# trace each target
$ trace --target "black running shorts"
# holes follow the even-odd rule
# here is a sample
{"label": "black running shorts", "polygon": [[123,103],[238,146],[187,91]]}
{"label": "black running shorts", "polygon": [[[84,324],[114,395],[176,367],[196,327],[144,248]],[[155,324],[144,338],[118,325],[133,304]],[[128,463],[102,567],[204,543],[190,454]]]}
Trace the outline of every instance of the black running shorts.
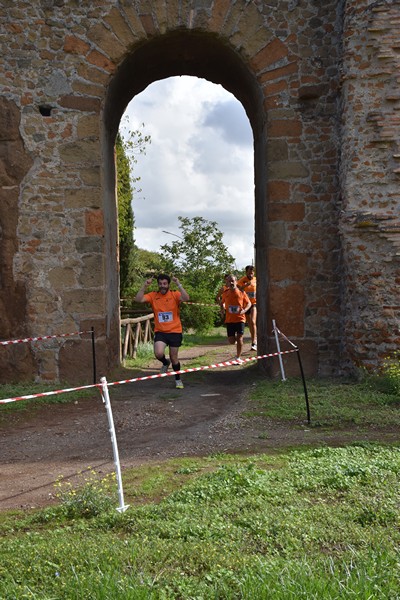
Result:
{"label": "black running shorts", "polygon": [[226,323],[227,332],[227,336],[229,337],[233,337],[237,334],[242,335],[244,334],[245,324],[244,322],[239,322],[237,323]]}
{"label": "black running shorts", "polygon": [[183,337],[182,333],[173,333],[155,332],[154,339],[154,343],[159,341],[164,342],[167,346],[172,347],[180,347],[182,344]]}

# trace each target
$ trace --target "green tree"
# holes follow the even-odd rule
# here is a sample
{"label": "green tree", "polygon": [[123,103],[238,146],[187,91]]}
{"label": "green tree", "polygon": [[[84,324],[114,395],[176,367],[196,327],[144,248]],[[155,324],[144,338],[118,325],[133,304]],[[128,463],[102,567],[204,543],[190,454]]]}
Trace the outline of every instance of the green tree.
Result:
{"label": "green tree", "polygon": [[150,277],[155,277],[164,270],[164,262],[162,256],[157,252],[151,251],[137,247],[135,251],[135,261],[134,272],[133,289],[135,290],[135,294],[142,285],[144,280]]}
{"label": "green tree", "polygon": [[[119,238],[120,293],[122,297],[129,295],[138,277],[136,270],[137,255],[138,249],[135,244],[134,237],[134,214],[132,204],[134,196],[142,191],[135,186],[140,181],[140,177],[134,175],[134,169],[137,162],[137,156],[146,152],[147,145],[151,143],[151,138],[140,130],[130,131],[126,139],[118,132],[116,140],[117,199],[118,203]],[[129,119],[125,116],[124,123],[129,131]]]}
{"label": "green tree", "polygon": [[121,296],[124,296],[132,283],[132,274],[135,248],[134,239],[134,216],[132,207],[133,191],[131,181],[130,164],[121,135],[118,132],[116,140],[117,189],[118,212],[119,232],[119,258],[120,280],[120,290]]}
{"label": "green tree", "polygon": [[[179,238],[168,244],[161,245],[161,250],[165,271],[181,278],[187,291],[190,295],[191,301],[213,305],[225,273],[230,272],[234,269],[234,258],[229,252],[223,241],[223,235],[215,221],[209,221],[199,216],[191,218],[179,216],[181,234]],[[181,318],[185,329],[192,328],[199,332],[208,331],[218,319],[219,309],[197,305],[188,305],[182,306]]]}

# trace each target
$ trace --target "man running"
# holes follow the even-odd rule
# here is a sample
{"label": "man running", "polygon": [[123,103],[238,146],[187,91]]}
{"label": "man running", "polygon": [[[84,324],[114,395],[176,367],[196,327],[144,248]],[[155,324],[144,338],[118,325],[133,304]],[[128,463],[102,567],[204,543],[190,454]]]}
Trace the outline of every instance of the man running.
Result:
{"label": "man running", "polygon": [[[153,278],[147,279],[144,284],[135,297],[135,301],[141,303],[147,302],[151,305],[154,316],[155,327],[154,344],[154,352],[155,356],[162,364],[161,373],[166,373],[171,363],[174,371],[176,372],[180,370],[180,364],[178,358],[178,352],[182,342],[182,326],[180,318],[180,302],[189,300],[189,295],[184,289],[182,285],[176,277],[172,277],[172,281],[177,285],[179,291],[170,291],[170,284],[171,278],[165,274],[161,274],[157,276],[158,291],[146,293],[146,291],[152,282]],[[180,374],[175,374],[175,384],[177,389],[183,389],[183,383],[180,378]],[[165,347],[169,345],[169,359],[165,358]]]}
{"label": "man running", "polygon": [[226,324],[228,340],[231,345],[236,344],[236,356],[235,360],[238,365],[242,363],[241,355],[243,347],[243,337],[246,317],[245,316],[246,311],[251,307],[251,303],[246,293],[240,290],[237,286],[237,280],[235,276],[231,274],[226,278],[228,289],[222,294],[222,300],[225,307],[225,324]]}
{"label": "man running", "polygon": [[254,274],[254,265],[249,265],[245,267],[246,275],[241,278],[237,283],[238,287],[243,291],[246,292],[252,305],[246,313],[246,321],[250,331],[251,339],[251,350],[256,351],[257,349],[257,327],[256,323],[257,317],[256,294],[256,278]]}

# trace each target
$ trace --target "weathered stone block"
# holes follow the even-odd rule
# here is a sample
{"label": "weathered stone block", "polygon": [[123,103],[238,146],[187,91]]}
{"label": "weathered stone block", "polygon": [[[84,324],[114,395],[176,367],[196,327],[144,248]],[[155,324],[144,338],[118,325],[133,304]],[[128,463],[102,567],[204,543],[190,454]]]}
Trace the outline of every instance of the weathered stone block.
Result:
{"label": "weathered stone block", "polygon": [[125,17],[116,7],[113,7],[105,18],[104,20],[111,28],[113,33],[117,37],[121,44],[123,48],[129,47],[132,43],[138,39],[138,37],[132,30],[130,26],[129,26]]}
{"label": "weathered stone block", "polygon": [[301,338],[304,334],[304,320],[305,294],[303,286],[299,284],[293,284],[284,286],[271,285],[270,290],[270,317],[275,320],[280,330],[289,337],[297,337]]}
{"label": "weathered stone block", "polygon": [[271,248],[269,252],[269,269],[271,280],[279,282],[282,281],[304,281],[307,276],[307,264],[308,260],[307,256],[298,252],[285,249],[275,248]]}
{"label": "weathered stone block", "polygon": [[274,222],[270,221],[267,226],[267,231],[269,247],[281,247],[286,245],[288,241],[288,237],[286,224],[283,222]]}
{"label": "weathered stone block", "polygon": [[83,257],[82,262],[82,266],[81,273],[79,277],[79,285],[83,288],[89,288],[94,287],[98,288],[102,286],[104,281],[104,257],[100,254],[95,255],[91,255]]}
{"label": "weathered stone block", "polygon": [[268,198],[270,202],[284,201],[289,199],[290,191],[291,187],[290,182],[286,181],[281,181],[269,180],[268,185]]}
{"label": "weathered stone block", "polygon": [[114,72],[116,67],[114,61],[110,60],[108,56],[96,50],[91,50],[87,57],[87,61],[91,64],[110,73]]}
{"label": "weathered stone block", "polygon": [[64,197],[65,199],[65,207],[68,209],[75,209],[84,208],[99,209],[101,205],[101,189],[92,187],[88,189],[82,188],[78,188],[66,189]]}
{"label": "weathered stone block", "polygon": [[90,28],[87,34],[88,39],[95,43],[96,47],[98,47],[100,52],[113,61],[118,60],[124,53],[124,46],[117,38],[102,22],[98,22],[97,24]]}
{"label": "weathered stone block", "polygon": [[100,102],[98,98],[77,96],[71,95],[67,96],[62,96],[59,100],[60,106],[71,109],[78,110],[84,112],[94,112],[98,113],[100,109]]}
{"label": "weathered stone block", "polygon": [[231,4],[231,0],[220,0],[214,3],[210,20],[209,21],[209,25],[210,31],[219,32],[223,26],[226,20],[229,9]]}
{"label": "weathered stone block", "polygon": [[288,49],[286,45],[277,38],[267,44],[263,49],[259,51],[256,55],[251,61],[252,66],[256,72],[261,72],[265,71],[267,67],[287,57],[288,53]]}
{"label": "weathered stone block", "polygon": [[62,290],[66,287],[74,287],[77,282],[77,277],[74,269],[70,268],[57,267],[50,270],[48,276],[49,283],[53,288],[55,290]]}
{"label": "weathered stone block", "polygon": [[282,120],[276,119],[269,124],[268,130],[268,134],[271,138],[274,137],[290,137],[294,136],[297,137],[301,135],[302,131],[302,122],[298,121],[287,119]]}
{"label": "weathered stone block", "polygon": [[60,147],[59,151],[61,159],[67,164],[71,163],[84,165],[98,164],[100,160],[98,144],[96,140],[86,139],[67,144]]}
{"label": "weathered stone block", "polygon": [[100,135],[100,125],[99,120],[97,115],[81,115],[79,119],[77,126],[77,135],[79,139],[93,138],[99,139]]}
{"label": "weathered stone block", "polygon": [[274,203],[269,206],[268,215],[269,221],[282,221],[286,222],[295,221],[303,221],[305,213],[304,203]]}
{"label": "weathered stone block", "polygon": [[86,315],[93,313],[101,314],[104,310],[104,300],[101,290],[86,290],[83,292],[80,288],[75,290],[65,290],[61,299],[63,308],[65,312],[75,314],[77,318],[81,319],[86,317]]}
{"label": "weathered stone block", "polygon": [[104,218],[103,211],[99,209],[100,210],[91,210],[86,211],[85,216],[85,233],[88,235],[104,235]]}
{"label": "weathered stone block", "polygon": [[303,178],[307,178],[309,174],[308,168],[300,162],[291,162],[287,161],[283,162],[275,161],[277,162],[271,162],[268,169],[269,176],[273,179],[289,180],[294,179]]}

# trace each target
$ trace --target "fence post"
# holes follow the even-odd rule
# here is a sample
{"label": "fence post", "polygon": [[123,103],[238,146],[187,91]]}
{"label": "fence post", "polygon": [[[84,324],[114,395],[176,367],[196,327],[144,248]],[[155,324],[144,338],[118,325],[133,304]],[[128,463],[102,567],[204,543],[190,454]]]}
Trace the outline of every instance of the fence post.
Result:
{"label": "fence post", "polygon": [[97,380],[96,367],[96,362],[95,345],[95,341],[94,328],[92,325],[91,330],[92,350],[92,354],[93,374],[93,382],[95,385]]}
{"label": "fence post", "polygon": [[102,376],[101,380],[102,387],[102,397],[106,407],[109,425],[109,429],[111,436],[116,474],[118,486],[119,506],[117,509],[120,512],[125,512],[129,506],[124,504],[124,498],[120,465],[118,449],[111,406],[106,378]]}
{"label": "fence post", "polygon": [[302,362],[300,357],[300,353],[299,348],[295,346],[299,364],[302,379],[305,398],[306,402],[307,416],[307,421],[309,425],[311,421],[310,412],[309,402],[307,389]]}
{"label": "fence post", "polygon": [[136,358],[138,346],[141,334],[141,323],[139,322],[137,323],[136,324],[136,328],[134,338],[134,342],[133,347],[132,356],[134,359]]}
{"label": "fence post", "polygon": [[[151,340],[152,334],[151,321],[154,317],[153,312],[140,317],[121,319],[121,326],[126,326],[122,356],[124,361],[129,353],[133,358],[136,358],[137,349],[140,341],[145,342]],[[141,324],[144,321],[144,340],[143,337],[143,332]],[[133,331],[132,326],[137,328]]]}
{"label": "fence post", "polygon": [[274,319],[272,320],[273,326],[273,330],[275,337],[275,338],[278,354],[279,352],[278,356],[281,372],[282,381],[286,381],[285,373],[281,354],[280,353],[281,352],[279,340],[277,331],[276,327],[276,323]]}
{"label": "fence post", "polygon": [[130,323],[127,323],[126,326],[125,336],[124,340],[123,355],[123,360],[125,360],[128,354],[128,347],[130,339],[131,331],[131,327]]}

